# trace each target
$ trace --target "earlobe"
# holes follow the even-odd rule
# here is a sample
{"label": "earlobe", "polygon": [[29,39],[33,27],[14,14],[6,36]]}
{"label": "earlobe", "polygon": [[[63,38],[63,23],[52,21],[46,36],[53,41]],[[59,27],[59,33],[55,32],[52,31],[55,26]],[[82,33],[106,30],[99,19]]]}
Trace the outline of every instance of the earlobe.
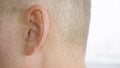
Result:
{"label": "earlobe", "polygon": [[26,14],[27,15],[26,19],[27,17],[27,22],[29,25],[28,24],[29,28],[27,34],[26,41],[27,45],[25,47],[25,53],[28,57],[28,54],[30,56],[31,55],[44,44],[47,37],[47,34],[49,26],[49,19],[47,11],[42,7],[39,5],[35,5],[33,6],[29,9],[28,10]]}

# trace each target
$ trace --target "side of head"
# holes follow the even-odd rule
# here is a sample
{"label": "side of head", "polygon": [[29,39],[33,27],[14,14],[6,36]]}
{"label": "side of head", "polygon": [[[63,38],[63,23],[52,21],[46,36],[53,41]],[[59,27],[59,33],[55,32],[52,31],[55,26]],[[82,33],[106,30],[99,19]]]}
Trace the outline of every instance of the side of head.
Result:
{"label": "side of head", "polygon": [[90,0],[4,0],[0,0],[0,14],[1,12],[0,19],[0,68],[85,68],[85,63],[84,59],[85,55],[85,50],[87,37],[88,31],[90,12]]}

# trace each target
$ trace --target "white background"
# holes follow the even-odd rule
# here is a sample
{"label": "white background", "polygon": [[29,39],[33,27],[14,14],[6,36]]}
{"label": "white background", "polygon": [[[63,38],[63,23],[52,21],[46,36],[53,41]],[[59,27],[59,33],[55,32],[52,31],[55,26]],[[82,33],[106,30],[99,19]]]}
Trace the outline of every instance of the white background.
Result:
{"label": "white background", "polygon": [[92,9],[90,29],[89,33],[87,49],[87,53],[86,58],[87,62],[91,62],[108,63],[115,63],[120,64],[120,0],[92,0]]}

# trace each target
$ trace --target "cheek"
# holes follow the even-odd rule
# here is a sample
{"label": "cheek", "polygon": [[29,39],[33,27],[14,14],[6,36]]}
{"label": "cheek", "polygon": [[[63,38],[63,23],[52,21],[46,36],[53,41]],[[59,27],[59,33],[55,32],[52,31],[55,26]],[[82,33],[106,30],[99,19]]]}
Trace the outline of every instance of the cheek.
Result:
{"label": "cheek", "polygon": [[4,28],[0,29],[0,68],[17,68],[17,67],[22,65],[22,63],[19,63],[23,61],[22,57],[21,59],[22,55],[21,57],[22,49],[21,51],[22,46],[21,48],[22,42],[20,38],[17,33],[18,33],[19,30],[17,30],[13,28]]}
{"label": "cheek", "polygon": [[5,29],[4,29],[0,31],[0,53],[2,54],[6,54],[14,51],[16,48],[15,44],[16,40],[14,40],[14,36],[12,35],[14,35],[12,31],[10,33],[9,30]]}
{"label": "cheek", "polygon": [[[2,30],[0,32],[0,52],[6,54],[11,52],[15,52],[13,51],[17,52],[15,51],[17,47],[17,43],[16,45],[17,41],[15,31],[11,28],[2,28]],[[12,54],[13,53],[11,53],[11,54]]]}
{"label": "cheek", "polygon": [[[4,67],[2,68],[7,67],[4,65],[9,65],[11,61],[11,64],[14,62],[16,57],[15,56],[16,52],[17,53],[16,49],[17,51],[17,48],[14,44],[13,39],[11,39],[11,40],[6,38],[7,36],[7,34],[5,38],[5,36],[0,37],[0,68],[1,68]],[[2,66],[3,67],[1,67],[1,66]]]}

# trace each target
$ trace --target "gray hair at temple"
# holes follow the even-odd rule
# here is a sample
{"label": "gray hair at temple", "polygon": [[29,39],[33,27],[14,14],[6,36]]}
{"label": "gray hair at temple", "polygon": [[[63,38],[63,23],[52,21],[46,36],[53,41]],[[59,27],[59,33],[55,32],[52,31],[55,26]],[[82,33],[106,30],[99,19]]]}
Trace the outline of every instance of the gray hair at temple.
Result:
{"label": "gray hair at temple", "polygon": [[[51,23],[57,24],[56,25],[59,30],[60,31],[58,31],[61,38],[61,43],[65,43],[69,46],[65,46],[70,49],[72,48],[72,50],[78,50],[82,48],[83,49],[85,48],[88,32],[90,16],[90,7],[91,5],[90,0],[0,0],[0,10],[1,14],[11,14],[15,13],[13,14],[20,13],[26,11],[26,9],[35,4],[39,4],[41,5],[48,11],[49,15],[49,17],[53,20],[50,20],[50,24]],[[7,1],[9,2],[6,2]]]}

